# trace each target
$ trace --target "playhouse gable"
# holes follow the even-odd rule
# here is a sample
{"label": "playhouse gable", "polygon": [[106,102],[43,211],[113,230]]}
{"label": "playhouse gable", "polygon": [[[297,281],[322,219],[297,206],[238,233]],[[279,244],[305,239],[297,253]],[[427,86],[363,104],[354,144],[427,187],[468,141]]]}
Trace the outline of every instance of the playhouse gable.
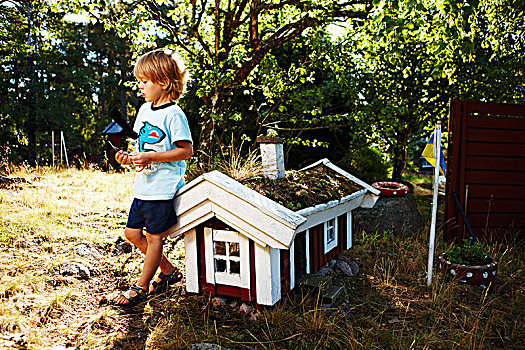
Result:
{"label": "playhouse gable", "polygon": [[264,247],[268,245],[274,248],[285,249],[289,248],[297,227],[306,220],[301,216],[229,177],[217,171],[213,171],[200,176],[185,186],[175,196],[175,206],[179,221],[173,236],[181,235],[213,217],[217,218]]}

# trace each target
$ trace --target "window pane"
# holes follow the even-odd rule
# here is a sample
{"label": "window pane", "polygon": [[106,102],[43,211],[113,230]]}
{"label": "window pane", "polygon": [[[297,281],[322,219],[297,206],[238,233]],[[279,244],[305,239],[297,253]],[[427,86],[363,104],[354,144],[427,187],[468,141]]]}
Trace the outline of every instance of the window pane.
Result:
{"label": "window pane", "polygon": [[230,273],[233,274],[240,274],[240,262],[238,261],[230,261]]}
{"label": "window pane", "polygon": [[238,257],[240,256],[239,243],[235,243],[231,242],[229,245],[229,255],[231,256]]}
{"label": "window pane", "polygon": [[219,255],[226,256],[226,244],[225,242],[217,241],[218,242],[214,242],[215,251],[215,255]]}
{"label": "window pane", "polygon": [[215,259],[215,264],[216,272],[226,272],[226,260],[220,259]]}

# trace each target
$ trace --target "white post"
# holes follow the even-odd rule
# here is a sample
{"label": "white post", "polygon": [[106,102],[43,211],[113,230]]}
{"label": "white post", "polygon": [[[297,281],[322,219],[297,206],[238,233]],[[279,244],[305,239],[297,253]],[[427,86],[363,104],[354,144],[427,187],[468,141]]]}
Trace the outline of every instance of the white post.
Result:
{"label": "white post", "polygon": [[[63,131],[61,131],[61,154],[62,152],[62,146],[63,148],[67,166],[69,169],[69,164],[68,160],[66,144],[65,143],[65,139],[63,133]],[[62,157],[61,158],[62,160]]]}
{"label": "white post", "polygon": [[435,241],[436,222],[438,205],[438,191],[439,183],[440,165],[441,143],[441,124],[442,123],[438,122],[435,128],[434,136],[433,153],[435,160],[433,191],[432,214],[431,225],[430,229],[429,250],[427,278],[427,286],[430,286],[432,282],[432,276],[434,255]]}
{"label": "white post", "polygon": [[63,132],[61,131],[60,149],[60,164],[62,164],[63,158],[63,153],[62,144]]}
{"label": "white post", "polygon": [[52,131],[52,164],[53,168],[55,164],[54,163],[54,154],[55,156],[54,152],[55,148],[54,150],[55,143],[54,138],[54,131]]}

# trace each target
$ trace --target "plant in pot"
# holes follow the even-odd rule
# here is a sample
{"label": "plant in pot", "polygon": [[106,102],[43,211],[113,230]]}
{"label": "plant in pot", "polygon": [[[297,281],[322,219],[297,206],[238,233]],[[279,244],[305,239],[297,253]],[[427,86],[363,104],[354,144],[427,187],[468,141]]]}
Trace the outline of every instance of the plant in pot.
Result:
{"label": "plant in pot", "polygon": [[463,239],[463,243],[446,252],[439,255],[440,268],[443,273],[450,275],[464,283],[485,287],[495,280],[497,273],[497,261],[492,257],[488,255],[487,250],[481,243],[477,242],[471,239]]}

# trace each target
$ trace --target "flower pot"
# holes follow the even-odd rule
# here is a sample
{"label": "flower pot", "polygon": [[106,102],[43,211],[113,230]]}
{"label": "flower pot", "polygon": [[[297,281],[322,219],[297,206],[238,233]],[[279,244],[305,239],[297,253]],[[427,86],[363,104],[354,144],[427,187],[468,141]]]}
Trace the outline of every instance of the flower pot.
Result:
{"label": "flower pot", "polygon": [[481,265],[468,265],[452,263],[445,258],[445,252],[439,255],[440,268],[442,272],[453,277],[461,282],[482,287],[486,287],[496,279],[497,271],[497,262],[493,257],[488,257],[488,263]]}

